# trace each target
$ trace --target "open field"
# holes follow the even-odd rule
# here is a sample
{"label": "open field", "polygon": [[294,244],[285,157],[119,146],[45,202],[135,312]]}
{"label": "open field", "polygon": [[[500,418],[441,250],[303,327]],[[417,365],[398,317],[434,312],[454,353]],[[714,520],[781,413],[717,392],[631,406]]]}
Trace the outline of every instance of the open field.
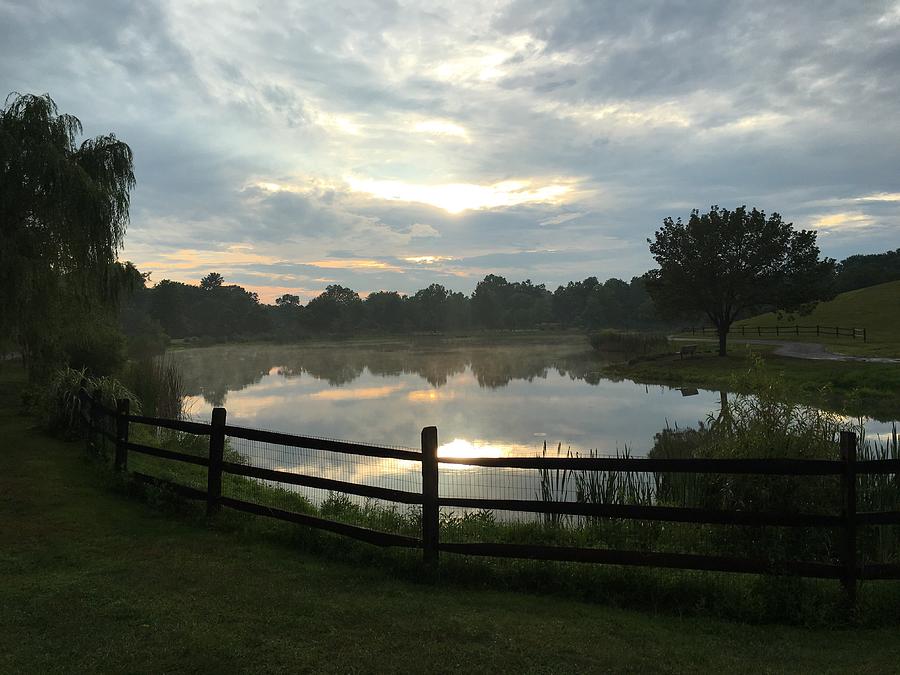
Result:
{"label": "open field", "polygon": [[781,339],[797,341],[820,342],[827,346],[831,351],[853,355],[900,357],[900,280],[852,291],[841,294],[829,302],[820,303],[809,315],[802,316],[792,315],[779,316],[773,313],[764,314],[736,323],[732,329],[733,339],[741,325],[752,326],[772,326],[791,327],[795,325],[814,326],[866,327],[867,331],[867,342],[847,337],[832,337],[800,336],[784,335]]}
{"label": "open field", "polygon": [[628,611],[549,596],[537,596],[398,580],[382,566],[361,566],[302,552],[285,538],[261,536],[258,531],[205,523],[191,516],[159,512],[114,490],[95,464],[86,459],[81,444],[50,440],[17,415],[15,383],[3,377],[0,404],[0,586],[0,671],[67,672],[78,671],[183,672],[244,671],[544,672],[601,671],[633,672],[742,671],[887,672],[900,660],[897,626],[808,630],[796,627],[753,626],[710,619]]}

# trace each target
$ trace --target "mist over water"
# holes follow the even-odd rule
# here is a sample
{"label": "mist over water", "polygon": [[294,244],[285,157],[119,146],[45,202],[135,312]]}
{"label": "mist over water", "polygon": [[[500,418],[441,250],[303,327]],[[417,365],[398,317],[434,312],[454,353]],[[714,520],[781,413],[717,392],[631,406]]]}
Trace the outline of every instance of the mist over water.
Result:
{"label": "mist over water", "polygon": [[[724,393],[704,390],[694,391],[601,378],[598,372],[605,361],[575,336],[552,344],[528,343],[501,346],[434,341],[324,346],[223,346],[172,352],[186,379],[190,415],[205,420],[214,406],[226,406],[230,424],[371,443],[417,447],[422,426],[438,426],[442,456],[539,455],[546,440],[549,449],[584,453],[592,449],[604,455],[627,451],[638,457],[652,449],[655,434],[667,427],[695,426],[718,414]],[[891,425],[868,423],[869,434],[885,433]]]}

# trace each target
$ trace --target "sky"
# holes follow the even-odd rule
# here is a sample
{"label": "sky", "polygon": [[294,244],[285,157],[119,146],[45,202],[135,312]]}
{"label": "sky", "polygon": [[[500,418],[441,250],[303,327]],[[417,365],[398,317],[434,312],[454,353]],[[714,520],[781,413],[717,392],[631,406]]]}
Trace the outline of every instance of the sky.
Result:
{"label": "sky", "polygon": [[382,289],[410,293],[434,282],[468,293],[488,273],[555,286],[589,276],[631,278],[653,267],[646,241],[668,216],[687,218],[693,208],[752,206],[779,214],[799,228],[817,229],[822,254],[836,258],[900,247],[900,2],[791,2],[514,0],[498,2],[324,2],[92,0],[58,2],[0,0],[0,90],[51,94],[61,111],[77,115],[89,136],[112,132],[133,148],[137,181],[122,260],[131,260],[155,282],[170,279],[195,283],[210,270],[259,293],[264,302],[292,292],[307,300],[335,282],[365,293]]}

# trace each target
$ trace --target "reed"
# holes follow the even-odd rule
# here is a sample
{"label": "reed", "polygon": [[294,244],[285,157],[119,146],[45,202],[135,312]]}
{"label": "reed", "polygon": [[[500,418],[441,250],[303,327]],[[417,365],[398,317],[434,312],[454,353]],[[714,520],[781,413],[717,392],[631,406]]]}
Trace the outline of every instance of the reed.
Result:
{"label": "reed", "polygon": [[588,339],[594,350],[601,352],[619,352],[634,355],[641,355],[666,352],[668,348],[668,339],[664,334],[644,332],[629,332],[613,330],[605,330],[589,334]]}
{"label": "reed", "polygon": [[180,420],[184,415],[183,404],[186,393],[184,379],[176,362],[169,357],[148,357],[132,362],[126,373],[126,381],[141,402],[146,415]]}
{"label": "reed", "polygon": [[[567,487],[571,473],[564,469],[539,469],[540,482],[537,499],[547,502],[560,501],[568,501],[568,491]],[[564,521],[564,514],[554,513],[543,513],[541,517],[545,525],[552,527],[560,527]],[[547,444],[544,440],[542,451],[543,458],[548,456]],[[561,456],[561,443],[559,443],[556,450],[556,457]],[[566,456],[572,456],[569,450]]]}

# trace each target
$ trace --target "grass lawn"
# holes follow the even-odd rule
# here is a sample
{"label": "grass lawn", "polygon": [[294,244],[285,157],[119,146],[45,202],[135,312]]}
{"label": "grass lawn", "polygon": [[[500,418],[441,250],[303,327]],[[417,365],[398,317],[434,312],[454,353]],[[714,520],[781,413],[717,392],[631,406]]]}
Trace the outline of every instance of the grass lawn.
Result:
{"label": "grass lawn", "polygon": [[639,359],[629,363],[615,364],[604,368],[604,375],[631,379],[643,383],[654,383],[715,389],[719,388],[731,391],[737,389],[736,379],[750,370],[758,357],[771,372],[780,373],[789,389],[803,402],[833,409],[853,415],[865,415],[888,421],[900,418],[900,364],[816,361],[774,356],[770,346],[731,343],[728,357],[717,357],[715,344],[698,343],[700,347],[696,356],[684,358],[671,354]]}
{"label": "grass lawn", "polygon": [[801,336],[783,335],[778,339],[801,341],[821,342],[835,352],[855,355],[900,357],[900,281],[894,281],[848,292],[839,295],[831,301],[818,304],[810,314],[805,316],[765,314],[737,322],[732,328],[732,337],[739,335],[740,325],[755,326],[778,326],[789,328],[796,325],[809,326],[838,326],[844,328],[863,327],[867,328],[867,342],[847,337],[815,336]]}
{"label": "grass lawn", "polygon": [[752,626],[703,618],[634,612],[557,598],[398,580],[385,567],[350,564],[301,551],[289,542],[154,509],[111,488],[110,479],[86,456],[82,445],[50,439],[18,415],[16,379],[0,378],[0,672],[304,672],[583,672],[587,671],[690,672],[702,671],[889,672],[900,664],[900,624],[873,628],[808,629],[779,626]]}

